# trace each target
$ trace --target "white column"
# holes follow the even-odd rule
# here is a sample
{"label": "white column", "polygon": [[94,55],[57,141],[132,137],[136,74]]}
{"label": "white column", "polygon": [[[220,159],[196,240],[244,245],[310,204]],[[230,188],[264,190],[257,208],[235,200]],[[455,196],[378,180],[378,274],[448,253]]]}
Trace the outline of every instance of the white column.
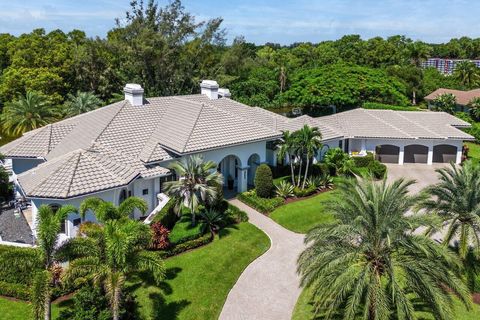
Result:
{"label": "white column", "polygon": [[272,160],[272,166],[276,167],[277,165],[277,151],[275,150],[273,151]]}
{"label": "white column", "polygon": [[362,155],[366,155],[367,151],[366,150],[366,139],[361,139],[361,149],[360,154]]}
{"label": "white column", "polygon": [[462,153],[463,145],[459,145],[461,146],[457,146],[456,161],[455,163],[457,164],[461,164],[462,157]]}
{"label": "white column", "polygon": [[404,145],[400,146],[399,152],[399,156],[398,163],[399,165],[403,165],[404,163],[404,146],[402,146]]}
{"label": "white column", "polygon": [[429,145],[428,148],[427,163],[428,165],[432,165],[433,163],[433,146]]}
{"label": "white column", "polygon": [[248,185],[248,171],[249,167],[247,166],[245,167],[239,167],[237,168],[238,172],[237,191],[239,192],[243,192],[247,191]]}

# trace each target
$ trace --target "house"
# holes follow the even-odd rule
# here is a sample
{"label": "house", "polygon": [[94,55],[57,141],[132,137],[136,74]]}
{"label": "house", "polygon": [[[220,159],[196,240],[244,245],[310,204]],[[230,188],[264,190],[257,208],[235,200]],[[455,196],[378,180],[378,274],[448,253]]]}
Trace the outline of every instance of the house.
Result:
{"label": "house", "polygon": [[446,94],[453,94],[456,98],[456,111],[463,112],[469,112],[468,104],[475,98],[480,97],[480,88],[467,91],[457,90],[451,89],[439,88],[425,97],[424,99],[428,102],[429,109],[431,109],[434,100],[439,96]]}
{"label": "house", "polygon": [[[252,184],[257,166],[262,163],[277,164],[274,142],[280,138],[284,130],[294,131],[305,125],[318,127],[322,134],[323,142],[328,148],[339,147],[351,154],[358,155],[374,152],[381,161],[400,163],[408,162],[423,163],[460,161],[463,141],[474,139],[459,129],[469,124],[448,114],[439,112],[406,112],[358,109],[320,118],[313,118],[306,115],[291,119],[260,108],[247,106],[231,99],[229,90],[220,88],[215,81],[205,80],[201,83],[201,94],[150,98],[145,98],[141,86],[129,83],[124,87],[125,100],[28,132],[20,138],[1,147],[0,152],[10,159],[18,196],[27,199],[29,205],[27,209],[33,232],[38,208],[42,205],[60,206],[66,204],[78,206],[85,198],[95,196],[118,205],[127,197],[138,196],[147,202],[149,216],[159,210],[166,202],[163,192],[163,182],[178,178],[168,168],[170,162],[198,153],[205,159],[215,161],[226,182],[231,177],[238,192],[244,191]],[[62,230],[64,237],[74,237],[82,220],[80,216],[71,213]],[[87,213],[86,221],[95,221],[95,216]],[[146,218],[136,211],[134,218]]]}

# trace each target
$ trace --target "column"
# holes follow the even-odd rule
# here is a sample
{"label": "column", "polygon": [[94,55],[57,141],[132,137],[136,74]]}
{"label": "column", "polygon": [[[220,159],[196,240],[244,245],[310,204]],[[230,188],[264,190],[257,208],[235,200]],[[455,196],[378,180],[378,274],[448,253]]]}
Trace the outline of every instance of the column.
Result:
{"label": "column", "polygon": [[245,166],[247,167],[239,167],[237,168],[238,172],[237,191],[238,193],[247,191],[248,183],[248,172],[249,166]]}
{"label": "column", "polygon": [[462,145],[458,146],[457,147],[456,159],[455,163],[457,164],[461,164],[462,159],[462,155],[463,147]]}
{"label": "column", "polygon": [[427,165],[432,165],[433,163],[433,148],[432,146],[428,146]]}
{"label": "column", "polygon": [[404,163],[404,146],[402,146],[404,145],[400,146],[399,152],[399,156],[398,163],[399,165],[403,165]]}
{"label": "column", "polygon": [[365,155],[367,154],[366,147],[366,139],[361,139],[361,149],[360,153],[361,155]]}

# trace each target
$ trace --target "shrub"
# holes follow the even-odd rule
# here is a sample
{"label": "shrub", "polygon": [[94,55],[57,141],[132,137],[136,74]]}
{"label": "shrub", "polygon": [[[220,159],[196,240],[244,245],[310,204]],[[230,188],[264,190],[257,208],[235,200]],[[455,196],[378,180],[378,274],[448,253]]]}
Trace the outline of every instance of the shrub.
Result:
{"label": "shrub", "polygon": [[151,224],[152,238],[151,248],[158,250],[163,250],[169,247],[170,245],[169,237],[170,231],[164,226],[159,222],[158,221]]}
{"label": "shrub", "polygon": [[268,198],[271,196],[273,187],[273,179],[272,172],[269,166],[265,164],[261,164],[256,170],[254,183],[255,185],[256,192],[258,196],[264,198]]}
{"label": "shrub", "polygon": [[95,319],[104,320],[111,319],[112,315],[109,309],[109,304],[104,292],[98,287],[94,287],[90,285],[84,286],[76,292],[72,299],[72,305],[68,308],[62,309],[59,316],[59,319],[79,320],[97,320]]}
{"label": "shrub", "polygon": [[387,169],[387,167],[383,164],[377,160],[376,160],[372,162],[368,168],[374,177],[378,179],[383,179],[385,176]]}
{"label": "shrub", "polygon": [[9,246],[4,246],[0,246],[0,281],[11,283],[22,284],[28,286],[32,285],[34,272],[40,270],[43,264],[41,256],[41,252],[37,249],[31,248],[25,248]]}
{"label": "shrub", "polygon": [[169,229],[172,229],[178,219],[178,217],[174,210],[175,204],[174,200],[170,199],[167,203],[155,216],[152,222],[160,222],[161,224]]}
{"label": "shrub", "polygon": [[165,252],[164,257],[168,257],[172,256],[177,255],[186,251],[197,248],[206,244],[207,244],[212,241],[210,234],[206,234],[196,239],[190,240],[180,244],[176,245],[172,248],[169,250]]}
{"label": "shrub", "polygon": [[290,197],[294,196],[294,187],[291,183],[284,180],[282,181],[280,181],[280,183],[276,185],[276,194],[277,196],[285,199]]}
{"label": "shrub", "polygon": [[349,160],[349,155],[344,152],[339,148],[330,148],[325,154],[324,158],[324,162],[328,167],[330,172],[335,175],[338,174],[342,173],[342,170],[344,166],[345,162]]}
{"label": "shrub", "polygon": [[191,223],[191,218],[190,214],[184,214],[181,218],[174,226],[170,232],[169,237],[170,242],[175,245],[195,239],[200,238],[203,234],[200,222],[193,227]]}
{"label": "shrub", "polygon": [[322,189],[332,189],[334,185],[334,183],[333,178],[327,173],[325,173],[320,176],[320,183],[319,188]]}
{"label": "shrub", "polygon": [[271,212],[276,208],[284,204],[284,199],[279,197],[269,198],[262,198],[257,196],[255,190],[252,190],[242,193],[237,196],[237,199],[252,207],[263,214],[267,214]]}
{"label": "shrub", "polygon": [[369,152],[367,155],[362,157],[362,156],[353,157],[354,162],[356,167],[367,167],[375,160],[373,154]]}
{"label": "shrub", "polygon": [[233,205],[229,204],[228,203],[228,208],[225,212],[226,215],[229,220],[229,222],[233,223],[237,223],[244,222],[248,221],[248,217],[247,213],[241,210],[237,207]]}
{"label": "shrub", "polygon": [[0,295],[5,296],[16,298],[22,300],[29,301],[30,299],[30,291],[29,287],[23,284],[4,282],[6,281],[0,281]]}
{"label": "shrub", "polygon": [[294,192],[295,196],[300,197],[305,197],[311,195],[317,191],[317,187],[315,185],[311,185],[304,189],[303,189],[296,187],[294,188]]}

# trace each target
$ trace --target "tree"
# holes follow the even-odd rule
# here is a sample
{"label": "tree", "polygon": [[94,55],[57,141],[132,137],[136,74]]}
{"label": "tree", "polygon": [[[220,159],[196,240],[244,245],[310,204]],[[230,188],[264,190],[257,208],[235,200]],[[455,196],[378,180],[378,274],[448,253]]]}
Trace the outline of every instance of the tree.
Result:
{"label": "tree", "polygon": [[57,246],[58,236],[61,230],[61,225],[71,212],[76,214],[77,210],[74,206],[68,205],[60,207],[56,212],[50,206],[42,205],[39,209],[37,215],[37,240],[39,248],[42,252],[44,265],[44,270],[39,272],[35,276],[34,283],[32,287],[32,301],[33,319],[39,319],[43,318],[47,320],[51,318],[51,288],[54,284],[55,279],[54,274],[54,258]]}
{"label": "tree", "polygon": [[94,225],[86,231],[85,236],[72,239],[63,247],[63,257],[69,257],[70,262],[63,279],[68,283],[86,284],[93,281],[97,285],[102,285],[106,293],[114,320],[119,320],[123,288],[128,274],[133,272],[146,271],[151,272],[154,280],[158,285],[164,277],[165,270],[163,261],[158,253],[145,250],[149,245],[151,240],[151,234],[148,225],[138,221],[126,219],[120,220],[107,220],[103,226]]}
{"label": "tree", "polygon": [[[338,313],[344,319],[355,319],[359,317],[370,320],[405,319],[416,319],[416,311],[428,309],[436,319],[451,319],[454,293],[469,308],[471,303],[468,290],[459,276],[461,265],[455,255],[445,247],[437,245],[431,238],[411,232],[418,227],[433,225],[428,215],[406,215],[420,199],[418,195],[410,196],[407,189],[414,182],[400,179],[388,184],[384,181],[379,183],[369,180],[356,181],[351,179],[338,186],[338,201],[331,203],[329,208],[336,218],[335,223],[322,225],[311,230],[306,237],[307,248],[301,254],[298,261],[298,270],[301,275],[301,284],[311,289],[316,313],[322,313],[325,319],[331,319]],[[414,299],[422,304],[414,303]]]}
{"label": "tree", "polygon": [[200,216],[203,224],[202,225],[202,232],[204,232],[209,229],[211,236],[212,240],[213,239],[216,233],[224,223],[225,221],[226,216],[225,216],[224,212],[219,211],[212,209],[206,209],[208,210],[203,210],[200,212]]}
{"label": "tree", "polygon": [[455,65],[454,76],[461,84],[468,87],[472,87],[477,85],[480,79],[480,70],[473,62],[465,60],[459,62]]}
{"label": "tree", "polygon": [[282,132],[282,136],[277,143],[278,152],[277,156],[284,161],[286,157],[288,157],[288,161],[291,171],[291,177],[292,185],[295,185],[295,181],[294,162],[293,158],[296,154],[297,148],[295,142],[295,134],[287,130]]}
{"label": "tree", "polygon": [[81,204],[79,210],[80,215],[84,218],[86,214],[90,209],[95,215],[97,220],[103,223],[110,220],[117,220],[127,218],[132,215],[135,209],[139,210],[144,216],[148,209],[148,205],[142,198],[136,197],[129,197],[122,202],[118,207],[112,203],[99,198],[92,197],[84,200]]}
{"label": "tree", "polygon": [[456,98],[453,94],[449,93],[445,93],[436,97],[433,101],[433,109],[436,111],[441,111],[446,112],[452,114],[455,112],[456,104]]}
{"label": "tree", "polygon": [[254,183],[257,196],[264,198],[268,198],[271,196],[273,187],[273,179],[272,172],[270,168],[267,164],[262,164],[257,167],[255,174]]}
{"label": "tree", "polygon": [[7,103],[2,113],[1,118],[4,128],[9,134],[16,135],[20,135],[26,132],[46,125],[54,121],[58,118],[59,114],[48,102],[46,98],[40,94],[30,91],[24,96],[19,97],[17,101],[11,103]]}
{"label": "tree", "polygon": [[[303,180],[302,189],[306,188],[305,187],[308,175],[308,171],[312,158],[316,155],[318,151],[322,149],[323,145],[321,141],[322,137],[321,133],[317,127],[312,127],[305,125],[296,133],[297,141],[299,146],[300,154],[301,158],[306,158],[306,166]],[[299,176],[299,181],[298,185],[300,185],[301,173],[300,171]]]}
{"label": "tree", "polygon": [[73,116],[77,115],[97,109],[103,102],[92,92],[85,92],[77,91],[76,95],[68,94],[68,100],[65,104],[65,110],[68,116]]}
{"label": "tree", "polygon": [[480,170],[479,166],[471,161],[466,161],[463,166],[458,167],[453,164],[448,168],[443,168],[435,170],[439,176],[439,183],[426,188],[425,192],[432,197],[420,203],[420,207],[425,209],[429,212],[437,215],[449,226],[443,240],[443,245],[448,246],[453,239],[458,239],[459,250],[459,254],[462,259],[465,259],[471,245],[474,249],[474,254],[480,258]]}
{"label": "tree", "polygon": [[474,118],[479,119],[480,119],[480,97],[476,97],[469,101],[469,102],[467,106],[470,108],[470,113]]}
{"label": "tree", "polygon": [[199,204],[214,200],[216,196],[216,187],[223,184],[223,178],[221,174],[216,171],[217,165],[212,161],[204,161],[202,156],[195,155],[187,158],[181,161],[176,161],[170,164],[169,168],[175,171],[180,180],[167,182],[164,184],[166,194],[173,198],[176,203],[176,208],[177,212],[181,212],[181,207],[183,206],[189,209],[192,216],[192,224],[195,225],[195,217]]}
{"label": "tree", "polygon": [[428,45],[420,41],[415,41],[407,45],[407,55],[409,58],[411,62],[415,67],[420,68],[422,62],[428,59],[432,51],[432,48]]}

